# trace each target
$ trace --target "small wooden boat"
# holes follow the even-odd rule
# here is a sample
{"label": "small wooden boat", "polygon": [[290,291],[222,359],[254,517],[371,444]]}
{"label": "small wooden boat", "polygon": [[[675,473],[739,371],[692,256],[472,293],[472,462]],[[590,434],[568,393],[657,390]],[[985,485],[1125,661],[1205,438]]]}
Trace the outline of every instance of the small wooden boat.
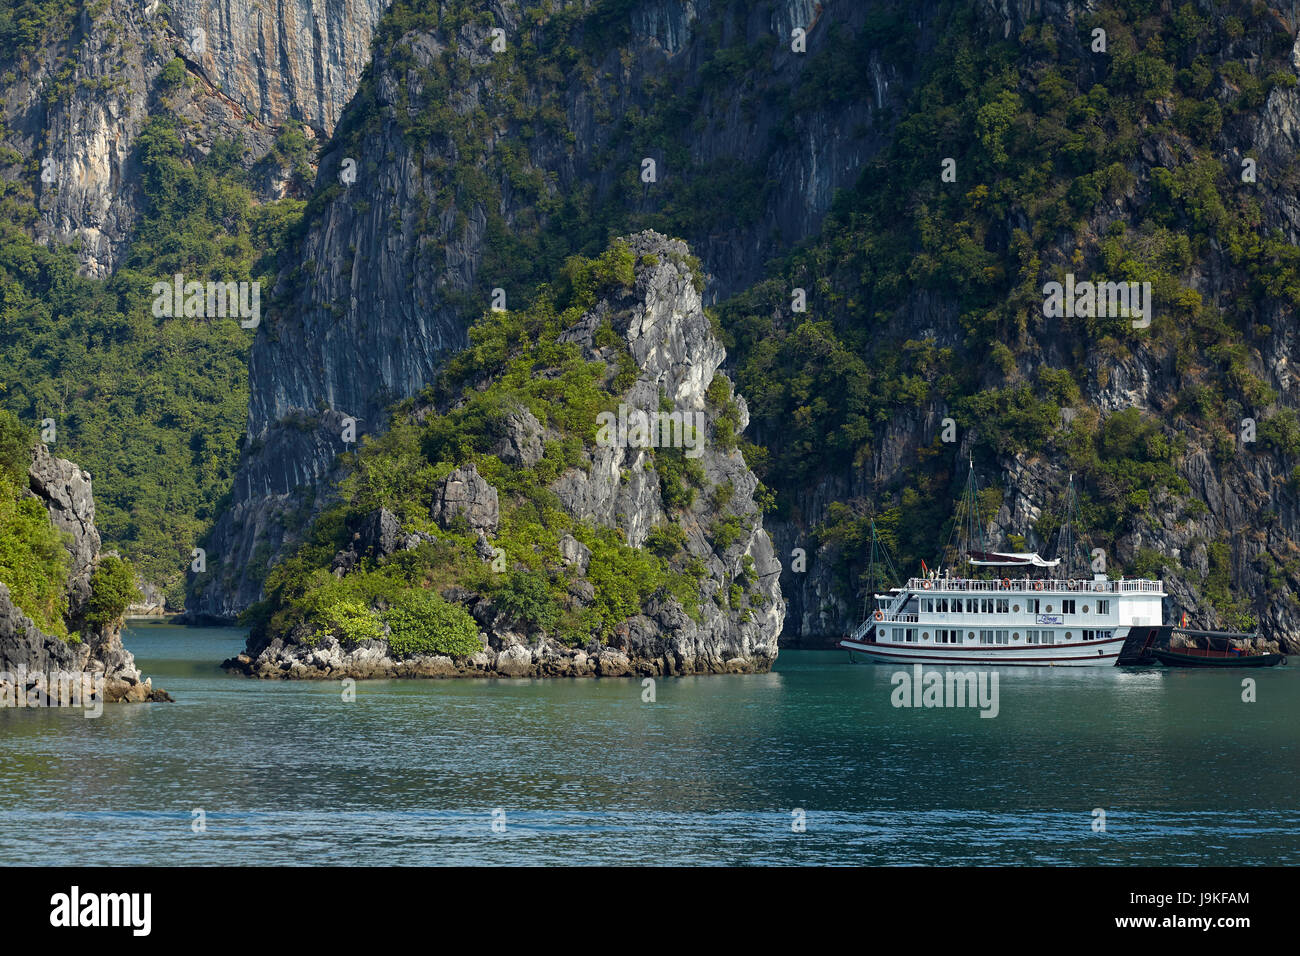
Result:
{"label": "small wooden boat", "polygon": [[1277,653],[1249,655],[1237,650],[1219,650],[1189,647],[1176,650],[1151,648],[1148,653],[1167,666],[1182,667],[1267,667],[1285,663],[1285,655]]}

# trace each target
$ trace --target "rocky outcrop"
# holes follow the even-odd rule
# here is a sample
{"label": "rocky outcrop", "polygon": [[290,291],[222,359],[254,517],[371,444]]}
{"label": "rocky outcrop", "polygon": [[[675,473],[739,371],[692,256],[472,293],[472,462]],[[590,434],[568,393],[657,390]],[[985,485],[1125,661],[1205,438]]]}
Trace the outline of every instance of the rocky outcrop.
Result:
{"label": "rocky outcrop", "polygon": [[101,540],[94,522],[95,514],[90,475],[72,462],[54,457],[44,444],[36,446],[29,472],[29,482],[32,493],[44,502],[54,527],[68,535],[67,546],[72,560],[68,582],[68,616],[75,626],[80,622],[91,593],[91,577],[100,550]]}
{"label": "rocky outcrop", "polygon": [[[68,625],[80,638],[75,643],[44,633],[11,601],[9,589],[0,582],[0,683],[22,683],[16,690],[23,695],[36,688],[45,688],[52,674],[86,675],[97,681],[101,678],[104,702],[171,701],[165,691],[153,688],[151,679],[143,677],[121,640],[121,621],[101,626],[89,626],[83,618],[91,593],[91,577],[100,558],[100,538],[94,523],[94,505],[90,475],[69,461],[53,457],[44,445],[37,445],[29,472],[30,493],[44,504],[54,525],[66,534],[65,543],[71,558],[68,585]],[[14,693],[14,687],[0,687],[0,701]]]}
{"label": "rocky outcrop", "polygon": [[167,613],[167,600],[162,591],[152,583],[137,579],[137,585],[142,595],[142,600],[129,606],[126,611],[126,617],[161,617]]}
{"label": "rocky outcrop", "polygon": [[[581,347],[588,360],[607,362],[611,381],[620,367],[615,347],[597,342],[596,330],[608,322],[636,362],[638,376],[620,397],[625,407],[657,411],[669,404],[682,420],[698,423],[698,442],[684,450],[698,464],[702,491],[685,507],[666,503],[652,448],[629,442],[588,442],[585,467],[571,467],[549,486],[566,513],[584,525],[616,529],[629,545],[641,548],[652,528],[680,528],[682,543],[674,560],[703,568],[697,600],[688,607],[661,589],[637,612],[618,624],[608,642],[573,647],[542,631],[526,629],[485,595],[460,587],[443,588],[443,599],[464,605],[481,627],[479,651],[459,658],[438,655],[392,656],[384,639],[347,644],[334,634],[299,625],[289,633],[254,633],[246,653],[226,663],[231,670],[262,678],[329,678],[499,676],[613,676],[767,671],[775,660],[786,607],[779,586],[780,568],[754,498],[758,483],[737,446],[719,437],[720,417],[734,414],[738,431],[748,423],[743,399],[735,395],[727,408],[716,399],[720,391],[731,397],[730,383],[719,369],[726,353],[705,315],[685,243],[646,231],[625,240],[637,262],[633,288],[603,298],[560,337]],[[454,469],[439,487],[431,512],[446,528],[465,523],[479,531],[483,559],[492,560],[491,536],[506,504],[471,464]],[[593,582],[586,577],[593,552],[569,533],[559,540],[559,560],[574,574],[569,593],[578,604],[593,599]],[[384,527],[382,538],[397,543],[404,534],[380,513],[363,523]],[[735,531],[724,538],[718,529],[722,522]],[[726,389],[710,389],[720,378]]]}
{"label": "rocky outcrop", "polygon": [[390,0],[293,0],[271,4],[265,0],[237,0],[217,5],[208,0],[173,0],[171,20],[184,38],[192,38],[195,30],[203,30],[204,41],[202,51],[189,51],[187,60],[232,102],[264,124],[277,125],[287,118],[298,119],[326,135],[331,133],[370,59],[370,44],[375,27]]}
{"label": "rocky outcrop", "polygon": [[528,408],[519,407],[507,414],[501,425],[501,435],[493,449],[494,454],[505,463],[527,466],[532,466],[542,458],[544,449],[543,442],[544,428]]}
{"label": "rocky outcrop", "polygon": [[478,474],[476,466],[472,464],[456,469],[442,482],[432,507],[433,516],[443,528],[450,528],[462,520],[472,529],[490,533],[496,532],[499,519],[499,493]]}
{"label": "rocky outcrop", "polygon": [[[205,155],[217,140],[238,140],[248,168],[260,161],[271,148],[278,128],[291,119],[305,124],[309,136],[328,136],[366,67],[373,29],[388,0],[298,0],[274,5],[255,0],[217,5],[207,0],[181,0],[166,7],[132,0],[110,0],[102,5],[82,5],[68,36],[54,37],[14,70],[16,82],[4,84],[2,102],[7,128],[0,134],[21,160],[8,169],[0,161],[0,175],[26,180],[28,162],[39,167],[36,236],[46,242],[75,243],[87,275],[110,276],[122,261],[141,211],[140,166],[135,150],[137,138],[151,116],[164,106],[180,116],[183,136],[196,155]],[[184,64],[184,83],[172,86],[159,80],[164,68],[177,58]],[[267,178],[263,198],[275,199],[284,193],[281,176]]]}
{"label": "rocky outcrop", "polygon": [[[294,262],[281,275],[290,304],[260,328],[250,358],[249,440],[228,509],[218,520],[209,548],[215,572],[187,595],[195,614],[230,618],[260,597],[260,573],[286,552],[278,515],[294,512],[334,479],[331,461],[302,446],[273,442],[282,421],[327,409],[357,418],[370,433],[384,429],[389,404],[418,393],[451,354],[466,346],[466,329],[494,289],[528,268],[526,247],[502,262],[500,235],[537,236],[549,221],[522,183],[536,176],[550,203],[589,192],[593,219],[619,209],[617,219],[638,221],[684,199],[671,189],[706,178],[724,185],[744,173],[754,185],[743,197],[753,214],[705,213],[695,231],[683,234],[706,265],[706,298],[726,295],[761,277],[764,261],[816,231],[838,188],[850,185],[888,137],[884,117],[904,101],[913,84],[908,57],[875,55],[873,96],[825,98],[809,87],[790,111],[753,109],[752,104],[805,88],[815,71],[849,54],[832,39],[861,32],[871,5],[797,0],[740,8],[712,0],[645,0],[612,24],[626,45],[602,50],[592,70],[572,69],[553,85],[512,86],[490,64],[490,23],[446,17],[438,29],[413,31],[388,50],[377,51],[373,70],[338,129],[366,125],[365,143],[354,134],[340,135],[322,154],[320,184],[334,187],[351,158],[357,175],[309,224]],[[679,90],[695,112],[672,122],[690,168],[675,168],[659,149],[643,150],[619,138],[613,117],[652,113],[669,90]],[[475,118],[472,158],[437,134],[415,143],[404,127],[419,108]],[[555,45],[547,21],[532,26],[514,0],[503,0],[491,9],[512,50],[526,39],[547,50]],[[751,51],[741,80],[719,82],[715,28],[726,33],[728,47]],[[458,75],[455,97],[425,95],[418,70],[431,64]],[[456,188],[467,167],[490,177],[501,198],[470,202]],[[626,189],[624,171],[639,170],[645,158],[655,159],[663,188]],[[563,121],[519,120],[518,111],[553,102]],[[791,52],[791,32],[806,30],[807,53]],[[576,236],[559,234],[546,237],[549,246],[575,242]],[[912,39],[921,48],[932,40],[923,28]],[[499,171],[509,142],[512,173]],[[482,275],[485,260],[505,275]],[[256,510],[255,522],[237,517]]]}

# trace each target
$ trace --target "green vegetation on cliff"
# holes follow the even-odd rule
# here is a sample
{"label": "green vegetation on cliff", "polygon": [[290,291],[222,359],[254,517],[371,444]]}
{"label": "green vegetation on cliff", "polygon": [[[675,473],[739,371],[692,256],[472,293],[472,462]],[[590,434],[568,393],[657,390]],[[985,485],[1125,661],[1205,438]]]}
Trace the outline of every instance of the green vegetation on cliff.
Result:
{"label": "green vegetation on cliff", "polygon": [[[542,631],[573,646],[609,639],[615,627],[641,611],[653,594],[676,595],[687,610],[698,607],[703,569],[682,552],[686,540],[663,530],[648,549],[629,547],[622,531],[573,519],[549,487],[566,469],[589,467],[598,413],[613,410],[636,376],[629,354],[607,323],[595,336],[600,358],[586,359],[580,345],[558,341],[601,296],[632,286],[634,261],[626,246],[616,243],[597,259],[569,258],[554,283],[539,287],[524,310],[485,313],[470,330],[471,343],[420,398],[399,404],[389,429],[343,458],[348,471],[339,488],[343,500],[317,518],[304,545],[268,573],[265,599],[245,615],[258,633],[286,634],[301,626],[352,645],[384,634],[397,656],[419,653],[466,654],[478,648],[478,626],[461,606],[449,604],[437,595],[453,586],[484,595],[509,621],[530,632]],[[477,553],[478,534],[465,525],[439,526],[430,510],[440,485],[454,469],[471,464],[499,492],[499,526],[491,542],[497,553]],[[362,556],[359,567],[339,577],[330,571],[335,555],[346,548],[358,523],[381,508],[396,515],[404,532],[424,535],[418,546],[377,561]],[[533,465],[507,464],[494,453],[508,415],[528,411],[544,429],[543,456]],[[584,575],[563,560],[560,541],[569,534],[591,553]],[[592,585],[585,598],[577,588],[581,577]]]}
{"label": "green vegetation on cliff", "polygon": [[[737,388],[748,397],[754,439],[769,446],[765,476],[787,513],[813,480],[861,466],[905,436],[896,430],[944,410],[973,441],[978,467],[997,474],[996,457],[1019,454],[1054,460],[1081,480],[1083,523],[1114,558],[1116,541],[1171,509],[1183,519],[1200,513],[1180,470],[1192,433],[1200,443],[1234,455],[1235,425],[1246,415],[1268,420],[1277,397],[1259,377],[1268,305],[1300,306],[1300,253],[1279,235],[1261,228],[1259,200],[1219,134],[1261,106],[1271,89],[1296,83],[1288,61],[1291,39],[1281,24],[1245,2],[1220,5],[1211,16],[1183,3],[1170,18],[1144,0],[1119,0],[1080,17],[1070,38],[1038,20],[1006,41],[991,41],[969,4],[946,4],[939,25],[940,42],[891,144],[836,203],[819,237],[771,267],[772,278],[719,308],[737,366]],[[872,510],[908,568],[935,557],[932,547],[946,539],[955,493],[952,450],[934,430],[905,471],[886,479],[870,501],[834,506],[817,539],[842,544],[846,571],[862,569]],[[1152,283],[1156,316],[1150,329],[1136,329],[1124,317],[1044,319],[1042,283],[1066,273]],[[1081,385],[1105,388],[1116,367],[1139,353],[1175,371],[1182,392],[1171,416],[1157,418],[1136,409],[1101,415],[1081,399]],[[1246,293],[1208,302],[1192,288],[1192,272],[1218,253]],[[1060,501],[1049,501],[1037,530],[1044,539],[1057,528]],[[792,314],[789,295],[795,286],[808,289],[809,313]],[[944,159],[956,159],[957,182],[941,181]],[[1105,54],[1090,51],[1097,27],[1107,34]],[[1208,587],[1221,610],[1230,610],[1218,589]],[[1248,50],[1259,55],[1248,70],[1240,62]],[[1278,446],[1263,444],[1250,453],[1278,453]]]}
{"label": "green vegetation on cliff", "polygon": [[163,110],[150,119],[134,145],[143,170],[144,209],[125,262],[108,281],[80,277],[76,252],[59,244],[36,245],[24,231],[35,215],[22,184],[9,183],[0,210],[0,306],[0,403],[28,425],[53,420],[53,452],[77,461],[95,476],[99,526],[106,545],[133,560],[147,580],[160,585],[173,606],[183,599],[183,575],[195,543],[211,521],[233,477],[248,403],[246,356],[252,335],[233,318],[158,318],[153,313],[153,285],[181,273],[188,280],[262,280],[267,303],[275,251],[303,205],[294,199],[256,205],[233,143],[218,143],[202,158],[183,144],[180,121]]}
{"label": "green vegetation on cliff", "polygon": [[36,435],[5,410],[0,409],[0,583],[7,585],[12,602],[45,633],[66,637],[67,583],[69,555],[42,502],[28,493],[27,472]]}

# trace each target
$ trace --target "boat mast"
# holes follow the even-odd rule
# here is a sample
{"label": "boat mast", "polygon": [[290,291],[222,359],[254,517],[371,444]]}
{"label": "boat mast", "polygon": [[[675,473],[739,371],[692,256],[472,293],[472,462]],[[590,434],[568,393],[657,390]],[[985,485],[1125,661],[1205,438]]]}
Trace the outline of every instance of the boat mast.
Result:
{"label": "boat mast", "polygon": [[968,458],[969,464],[968,477],[962,500],[961,533],[958,544],[958,559],[960,566],[964,567],[970,563],[970,552],[975,541],[979,542],[979,551],[983,552],[987,551],[978,504],[978,486],[973,464],[973,454]]}
{"label": "boat mast", "polygon": [[[897,573],[877,529],[873,516],[870,521],[871,533],[871,542],[868,575],[868,589],[864,597],[864,609],[862,618],[864,622],[870,610],[870,603],[874,598],[879,581],[886,590],[891,579],[895,587],[901,586]],[[881,566],[878,574],[877,564]]]}
{"label": "boat mast", "polygon": [[1058,550],[1064,548],[1064,553],[1059,555],[1062,562],[1062,575],[1065,580],[1070,580],[1073,563],[1074,535],[1072,524],[1074,512],[1076,507],[1073,483],[1073,477],[1071,472],[1069,479],[1067,490],[1064,522],[1058,540]]}

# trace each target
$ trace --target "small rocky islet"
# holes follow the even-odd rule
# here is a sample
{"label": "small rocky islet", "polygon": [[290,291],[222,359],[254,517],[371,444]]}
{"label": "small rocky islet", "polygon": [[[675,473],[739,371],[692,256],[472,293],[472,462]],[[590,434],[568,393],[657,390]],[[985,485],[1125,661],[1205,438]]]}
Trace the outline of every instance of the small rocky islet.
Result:
{"label": "small rocky islet", "polygon": [[[449,369],[452,380],[397,411],[390,431],[358,456],[353,478],[340,481],[344,502],[318,519],[306,545],[267,578],[267,599],[249,612],[254,621],[246,650],[222,666],[259,678],[318,679],[408,677],[572,677],[766,672],[774,662],[785,610],[779,583],[780,566],[762,522],[762,487],[746,463],[738,437],[749,421],[745,403],[719,368],[726,354],[704,311],[686,244],[647,230],[617,241],[602,258],[578,267],[580,284],[600,284],[599,293],[572,293],[541,321],[547,341],[525,341],[535,315],[516,320],[490,313],[483,320],[511,333],[503,355]],[[612,416],[617,408],[664,412],[704,426],[694,449],[639,447],[637,442],[599,441],[596,415],[573,415],[561,392],[521,385],[576,376],[584,368],[594,390],[573,401],[595,401]],[[399,652],[387,607],[420,587],[437,594],[435,612],[448,606],[469,638],[449,653],[427,647]],[[376,499],[364,475],[387,471],[398,462],[432,476],[419,495],[395,495],[367,511],[362,504]],[[508,589],[513,575],[546,611],[527,607]],[[396,597],[364,598],[394,579],[408,586]],[[482,450],[447,461],[429,452],[449,448]],[[332,524],[336,549],[330,557],[318,532]],[[606,593],[627,586],[632,597],[614,605]]]}
{"label": "small rocky islet", "polygon": [[96,600],[97,572],[118,560],[114,554],[102,552],[100,535],[95,523],[95,506],[90,475],[75,463],[54,456],[43,443],[32,448],[26,488],[20,490],[19,497],[40,502],[66,548],[68,559],[60,619],[63,635],[41,627],[17,604],[9,586],[0,583],[0,701],[31,700],[55,691],[49,684],[61,677],[103,681],[103,702],[164,702],[173,699],[140,672],[131,653],[122,645],[123,607],[104,617],[102,600]]}

